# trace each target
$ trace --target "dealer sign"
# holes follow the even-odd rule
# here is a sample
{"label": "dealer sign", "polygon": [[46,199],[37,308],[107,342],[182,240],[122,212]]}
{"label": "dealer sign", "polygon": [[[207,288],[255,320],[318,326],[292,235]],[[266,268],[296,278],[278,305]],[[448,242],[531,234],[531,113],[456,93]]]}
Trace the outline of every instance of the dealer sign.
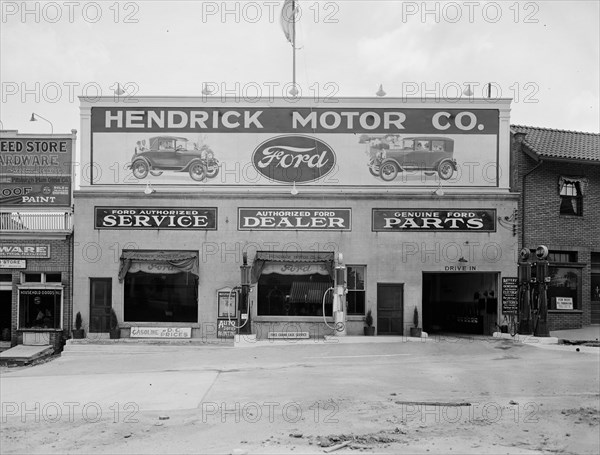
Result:
{"label": "dealer sign", "polygon": [[347,231],[351,231],[351,209],[341,209],[337,208],[333,209],[326,208],[318,209],[296,208],[238,208],[238,230],[324,230]]}
{"label": "dealer sign", "polygon": [[182,229],[217,230],[217,208],[169,208],[147,207],[95,207],[95,229]]}
{"label": "dealer sign", "polygon": [[420,232],[443,231],[470,232],[496,232],[496,209],[413,209],[401,208],[399,209],[372,209],[372,230],[376,232],[401,231],[416,231]]}

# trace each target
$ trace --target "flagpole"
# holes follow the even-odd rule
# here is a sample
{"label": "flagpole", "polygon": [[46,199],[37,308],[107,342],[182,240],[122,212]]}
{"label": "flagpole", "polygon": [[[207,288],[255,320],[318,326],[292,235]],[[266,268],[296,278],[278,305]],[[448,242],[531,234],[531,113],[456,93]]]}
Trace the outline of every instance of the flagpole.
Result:
{"label": "flagpole", "polygon": [[292,0],[292,37],[293,59],[293,85],[292,89],[295,93],[296,89],[296,52],[295,41],[296,37],[295,18],[295,0]]}

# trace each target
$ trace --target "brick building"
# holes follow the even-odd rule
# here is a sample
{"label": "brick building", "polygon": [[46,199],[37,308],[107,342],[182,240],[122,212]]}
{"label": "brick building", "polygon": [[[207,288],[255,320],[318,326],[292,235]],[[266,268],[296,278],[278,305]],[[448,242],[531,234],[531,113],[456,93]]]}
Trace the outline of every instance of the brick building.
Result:
{"label": "brick building", "polygon": [[33,345],[48,345],[59,351],[73,324],[72,305],[72,278],[73,230],[71,202],[72,198],[72,165],[76,130],[69,134],[20,134],[16,131],[3,130],[0,134],[0,237],[0,332],[3,344],[14,346],[18,344]]}
{"label": "brick building", "polygon": [[511,129],[511,140],[513,157],[512,186],[514,191],[521,193],[519,204],[519,246],[532,249],[541,244],[548,246],[551,280],[548,291],[548,330],[579,328],[586,325],[600,323],[600,203],[600,135],[596,134],[513,125]]}

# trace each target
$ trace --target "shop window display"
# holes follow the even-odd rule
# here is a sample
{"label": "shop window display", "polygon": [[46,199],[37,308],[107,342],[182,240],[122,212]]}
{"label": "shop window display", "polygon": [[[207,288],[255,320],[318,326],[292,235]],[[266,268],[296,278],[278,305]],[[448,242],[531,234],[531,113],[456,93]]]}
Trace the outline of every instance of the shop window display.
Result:
{"label": "shop window display", "polygon": [[150,273],[139,271],[134,273],[127,273],[124,282],[124,318],[126,322],[181,322],[198,323],[198,277],[190,272],[168,273]]}
{"label": "shop window display", "polygon": [[20,311],[19,316],[19,324],[20,328],[49,328],[56,329],[60,328],[61,303],[62,291],[49,289],[28,289],[20,291],[19,304]]}
{"label": "shop window display", "polygon": [[[258,283],[258,316],[323,316],[323,297],[325,293],[333,284],[329,275],[312,274],[290,275],[273,273],[262,275]],[[332,292],[327,292],[325,303],[325,316],[332,316]]]}

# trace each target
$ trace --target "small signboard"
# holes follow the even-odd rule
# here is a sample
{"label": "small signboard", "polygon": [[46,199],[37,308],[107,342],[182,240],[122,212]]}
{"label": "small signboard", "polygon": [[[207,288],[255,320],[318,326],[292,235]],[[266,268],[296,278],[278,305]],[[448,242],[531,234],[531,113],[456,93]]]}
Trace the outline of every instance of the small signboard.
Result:
{"label": "small signboard", "polygon": [[268,338],[271,339],[309,339],[309,332],[268,332]]}
{"label": "small signboard", "polygon": [[0,259],[0,269],[25,269],[26,267],[26,260],[14,259]]}
{"label": "small signboard", "polygon": [[502,314],[514,314],[518,312],[518,277],[502,277]]}
{"label": "small signboard", "polygon": [[0,257],[5,258],[50,258],[50,244],[41,244],[37,245],[33,244],[0,244]]}
{"label": "small signboard", "polygon": [[174,339],[187,338],[191,338],[191,327],[132,327],[130,335],[131,338],[169,338]]}
{"label": "small signboard", "polygon": [[217,338],[234,338],[236,331],[236,320],[234,319],[228,320],[230,319],[218,319],[217,326]]}
{"label": "small signboard", "polygon": [[571,310],[573,309],[573,298],[571,297],[556,297],[556,309],[560,309]]}
{"label": "small signboard", "polygon": [[218,309],[218,318],[228,318],[237,319],[237,301],[238,291],[232,291],[228,288],[224,288],[217,291]]}

